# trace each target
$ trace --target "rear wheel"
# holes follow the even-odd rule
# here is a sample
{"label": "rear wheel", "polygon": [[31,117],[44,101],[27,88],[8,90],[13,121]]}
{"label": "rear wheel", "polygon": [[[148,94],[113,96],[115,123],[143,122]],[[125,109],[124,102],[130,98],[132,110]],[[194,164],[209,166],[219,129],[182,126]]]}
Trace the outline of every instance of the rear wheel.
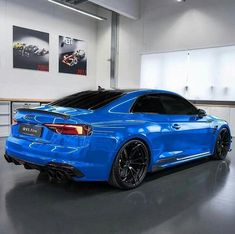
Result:
{"label": "rear wheel", "polygon": [[225,159],[229,151],[230,144],[231,138],[230,134],[228,130],[229,129],[223,128],[220,132],[217,139],[215,147],[215,153],[214,155],[215,159],[221,160]]}
{"label": "rear wheel", "polygon": [[143,181],[146,175],[149,162],[149,155],[148,150],[146,146],[142,141],[138,140],[131,140],[124,145],[120,150],[114,162],[111,173],[109,183],[113,186],[123,189],[132,189],[140,185]]}

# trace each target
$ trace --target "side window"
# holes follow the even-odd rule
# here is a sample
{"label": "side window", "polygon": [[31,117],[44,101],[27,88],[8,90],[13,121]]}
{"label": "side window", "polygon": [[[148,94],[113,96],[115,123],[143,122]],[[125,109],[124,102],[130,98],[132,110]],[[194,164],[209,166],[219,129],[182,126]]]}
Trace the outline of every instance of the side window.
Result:
{"label": "side window", "polygon": [[159,95],[146,95],[137,99],[137,100],[133,106],[131,111],[134,113],[149,113],[160,114],[164,114],[164,112],[165,112],[161,102],[161,99]]}
{"label": "side window", "polygon": [[166,114],[175,115],[193,115],[197,113],[197,108],[185,99],[178,96],[170,95],[161,95],[161,101],[166,113]]}

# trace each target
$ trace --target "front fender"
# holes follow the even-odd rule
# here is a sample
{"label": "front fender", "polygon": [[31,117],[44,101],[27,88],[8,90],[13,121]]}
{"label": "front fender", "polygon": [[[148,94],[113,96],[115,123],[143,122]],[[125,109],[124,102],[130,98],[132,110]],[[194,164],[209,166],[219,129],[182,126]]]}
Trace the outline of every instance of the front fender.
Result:
{"label": "front fender", "polygon": [[223,120],[218,120],[214,122],[213,125],[214,130],[217,126],[217,130],[215,132],[213,139],[213,148],[212,152],[214,153],[215,151],[216,141],[222,129],[224,128],[228,129],[229,133],[231,137],[230,146],[229,144],[230,151],[231,149],[231,145],[232,141],[231,130],[227,122]]}

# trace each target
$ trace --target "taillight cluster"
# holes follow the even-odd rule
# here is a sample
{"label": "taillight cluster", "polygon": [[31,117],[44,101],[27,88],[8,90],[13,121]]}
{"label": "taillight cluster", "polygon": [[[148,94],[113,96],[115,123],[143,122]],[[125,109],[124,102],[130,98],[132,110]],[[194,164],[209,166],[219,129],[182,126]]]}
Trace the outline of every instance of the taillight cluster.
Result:
{"label": "taillight cluster", "polygon": [[61,124],[45,124],[45,126],[57,133],[59,134],[68,135],[86,135],[86,136],[91,134],[92,130],[91,126],[89,125],[82,124],[80,125]]}
{"label": "taillight cluster", "polygon": [[14,118],[13,117],[12,124],[13,125],[17,125],[18,123],[16,119]]}

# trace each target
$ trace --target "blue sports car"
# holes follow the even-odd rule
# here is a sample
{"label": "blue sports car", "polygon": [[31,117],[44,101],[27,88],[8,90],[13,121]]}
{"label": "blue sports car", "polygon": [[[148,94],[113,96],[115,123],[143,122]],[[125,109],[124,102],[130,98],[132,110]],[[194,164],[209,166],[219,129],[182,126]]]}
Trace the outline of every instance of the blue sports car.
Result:
{"label": "blue sports car", "polygon": [[71,179],[77,181],[107,181],[112,185],[122,189],[133,189],[142,183],[147,173],[205,157],[224,160],[231,147],[231,133],[227,122],[214,116],[206,115],[205,111],[199,109],[182,97],[172,92],[157,90],[106,90],[100,89],[96,91],[86,91],[77,93],[58,100],[47,105],[34,109],[18,109],[13,122],[11,135],[7,138],[5,158],[8,162],[24,165],[25,169],[36,169],[47,172],[50,177],[62,181],[66,179]]}

